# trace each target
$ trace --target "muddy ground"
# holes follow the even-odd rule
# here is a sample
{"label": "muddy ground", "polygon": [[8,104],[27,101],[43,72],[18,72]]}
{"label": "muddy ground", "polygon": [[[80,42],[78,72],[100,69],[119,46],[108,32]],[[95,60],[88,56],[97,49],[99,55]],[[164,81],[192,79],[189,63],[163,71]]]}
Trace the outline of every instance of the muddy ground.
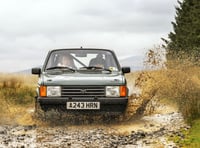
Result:
{"label": "muddy ground", "polygon": [[[108,122],[100,121],[80,123],[72,122],[65,122],[59,123],[59,118],[55,118],[50,121],[45,121],[35,122],[34,124],[26,125],[22,125],[14,123],[0,125],[0,148],[8,147],[13,148],[17,147],[21,148],[50,147],[68,147],[72,148],[83,147],[102,147],[137,148],[146,147],[150,148],[159,147],[173,148],[178,147],[176,144],[171,141],[169,141],[169,137],[173,135],[182,136],[180,129],[189,129],[189,127],[184,123],[183,118],[176,108],[163,103],[162,105],[157,106],[153,113],[149,114],[145,114],[137,118],[135,116],[127,121],[116,121]],[[26,112],[33,114],[32,109],[30,109]]]}

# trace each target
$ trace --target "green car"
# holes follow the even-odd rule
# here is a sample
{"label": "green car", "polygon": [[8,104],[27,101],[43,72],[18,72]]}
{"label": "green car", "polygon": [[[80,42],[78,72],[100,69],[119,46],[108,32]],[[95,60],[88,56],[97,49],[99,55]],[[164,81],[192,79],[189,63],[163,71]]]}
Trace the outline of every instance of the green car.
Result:
{"label": "green car", "polygon": [[71,49],[56,49],[49,51],[43,66],[42,68],[32,68],[32,74],[37,74],[39,77],[36,100],[36,106],[41,108],[43,111],[47,111],[51,109],[55,109],[64,111],[69,112],[85,112],[92,113],[90,112],[111,113],[123,113],[126,109],[128,102],[128,90],[124,73],[130,73],[130,67],[120,67],[120,65],[115,54],[112,50],[105,49],[75,48]]}

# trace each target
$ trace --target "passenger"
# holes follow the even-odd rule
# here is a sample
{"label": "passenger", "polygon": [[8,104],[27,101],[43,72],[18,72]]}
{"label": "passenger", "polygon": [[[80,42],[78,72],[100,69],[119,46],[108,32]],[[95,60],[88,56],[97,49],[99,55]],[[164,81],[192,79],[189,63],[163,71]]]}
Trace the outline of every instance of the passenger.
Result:
{"label": "passenger", "polygon": [[102,54],[98,54],[95,58],[91,59],[90,64],[89,62],[89,66],[93,66],[105,68],[105,59],[104,59]]}

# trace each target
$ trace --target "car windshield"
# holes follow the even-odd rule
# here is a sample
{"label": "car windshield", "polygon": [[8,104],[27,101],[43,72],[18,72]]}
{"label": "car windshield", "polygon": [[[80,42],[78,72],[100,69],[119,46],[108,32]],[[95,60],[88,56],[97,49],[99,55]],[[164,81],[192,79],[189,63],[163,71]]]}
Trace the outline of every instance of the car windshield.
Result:
{"label": "car windshield", "polygon": [[55,66],[56,67],[67,67],[75,70],[84,71],[89,71],[87,70],[93,71],[97,70],[113,72],[114,71],[119,71],[119,65],[114,54],[111,51],[107,50],[99,50],[93,49],[95,50],[79,49],[62,49],[60,50],[55,50],[50,53],[45,65],[45,71],[48,70],[53,70]]}

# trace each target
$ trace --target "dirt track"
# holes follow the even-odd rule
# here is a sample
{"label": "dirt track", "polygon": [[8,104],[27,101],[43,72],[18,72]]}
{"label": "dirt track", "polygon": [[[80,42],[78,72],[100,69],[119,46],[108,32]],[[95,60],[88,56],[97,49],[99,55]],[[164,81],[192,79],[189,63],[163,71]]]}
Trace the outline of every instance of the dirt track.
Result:
{"label": "dirt track", "polygon": [[183,121],[181,114],[171,107],[163,105],[152,115],[144,116],[139,119],[132,119],[129,121],[117,123],[105,123],[107,124],[101,123],[76,125],[68,124],[56,125],[58,124],[44,125],[38,125],[40,124],[23,126],[21,125],[0,125],[0,147],[75,147],[132,147],[167,147],[171,147],[175,148],[177,146],[172,142],[168,141],[167,137],[176,134],[177,136],[181,136],[181,133],[179,132],[180,128],[189,128]]}

